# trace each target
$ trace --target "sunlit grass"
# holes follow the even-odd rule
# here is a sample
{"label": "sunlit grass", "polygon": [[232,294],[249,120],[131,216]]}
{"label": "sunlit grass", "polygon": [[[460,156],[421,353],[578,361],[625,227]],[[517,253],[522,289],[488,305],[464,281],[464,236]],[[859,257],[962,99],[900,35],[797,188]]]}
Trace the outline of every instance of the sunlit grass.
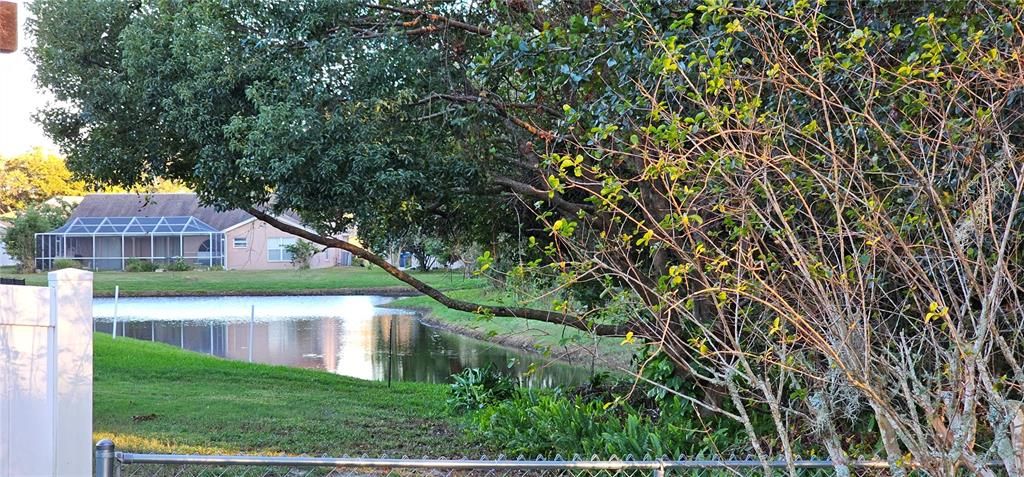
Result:
{"label": "sunlit grass", "polygon": [[[389,303],[387,307],[420,309],[427,313],[427,318],[451,326],[462,333],[474,335],[478,338],[520,348],[525,348],[540,353],[561,356],[570,353],[565,359],[581,366],[590,366],[594,360],[598,366],[627,367],[638,345],[623,345],[621,338],[598,338],[571,327],[510,317],[482,317],[476,314],[449,309],[426,296],[418,296],[399,299]],[[499,290],[481,287],[455,290],[448,293],[451,297],[476,303],[489,304],[514,304]]]}
{"label": "sunlit grass", "polygon": [[446,386],[420,383],[396,383],[389,389],[385,383],[359,380],[318,371],[229,361],[177,349],[166,345],[96,334],[95,338],[94,395],[94,438],[112,438],[119,449],[134,452],[218,454],[246,453],[261,454],[353,455],[368,454],[453,456],[483,452],[459,429],[460,418],[450,414],[445,403]]}
{"label": "sunlit grass", "polygon": [[[315,270],[205,271],[173,272],[97,272],[94,276],[94,288],[96,296],[113,296],[115,286],[120,286],[120,293],[125,296],[138,295],[193,295],[256,294],[327,293],[341,290],[366,289],[412,289],[408,286],[379,268],[369,269],[358,267],[335,267]],[[484,286],[482,279],[465,279],[461,272],[434,271],[427,273],[415,273],[416,277],[430,285],[446,290]],[[29,285],[44,286],[47,282],[47,273],[15,274],[4,271],[3,277],[24,278]]]}

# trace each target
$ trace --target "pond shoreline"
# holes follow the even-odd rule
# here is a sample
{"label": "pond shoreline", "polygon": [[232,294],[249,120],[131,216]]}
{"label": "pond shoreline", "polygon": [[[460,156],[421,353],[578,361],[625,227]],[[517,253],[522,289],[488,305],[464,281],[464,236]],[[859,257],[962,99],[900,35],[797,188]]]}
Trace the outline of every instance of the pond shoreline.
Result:
{"label": "pond shoreline", "polygon": [[[354,296],[369,295],[389,297],[409,297],[420,296],[421,293],[411,288],[399,287],[346,288],[324,289],[280,290],[225,290],[191,291],[186,292],[169,290],[146,290],[140,291],[124,290],[120,291],[119,296],[125,298],[154,298],[240,296],[257,296],[264,297],[287,296]],[[110,292],[100,291],[94,291],[93,298],[113,298],[114,294]]]}
{"label": "pond shoreline", "polygon": [[532,355],[548,358],[576,367],[587,369],[595,366],[600,370],[622,366],[624,363],[610,363],[600,358],[593,360],[593,350],[576,344],[571,344],[558,350],[551,349],[550,356],[542,350],[537,348],[534,340],[526,336],[520,335],[504,335],[500,334],[491,336],[479,330],[455,324],[436,317],[429,308],[413,306],[384,304],[378,306],[382,308],[399,309],[415,311],[419,313],[418,319],[426,325],[487,343],[501,346],[525,352]]}
{"label": "pond shoreline", "polygon": [[[418,313],[420,321],[425,325],[487,343],[525,352],[531,355],[553,359],[561,363],[583,368],[590,368],[595,365],[593,357],[595,350],[573,343],[557,349],[552,348],[549,355],[537,347],[537,342],[528,336],[517,334],[505,334],[491,335],[480,330],[452,323],[436,316],[426,307],[383,304],[378,307],[400,310],[410,310]],[[168,298],[239,297],[249,296],[258,297],[319,296],[359,296],[372,295],[393,298],[399,298],[421,296],[422,293],[407,287],[373,287],[365,288],[308,289],[283,291],[279,290],[247,290],[229,291],[219,290],[186,292],[166,290],[121,291],[119,297],[124,298]],[[627,367],[630,363],[610,362],[606,358],[598,357],[596,361],[596,367],[604,369],[620,367]],[[93,298],[114,298],[113,293],[95,292]]]}

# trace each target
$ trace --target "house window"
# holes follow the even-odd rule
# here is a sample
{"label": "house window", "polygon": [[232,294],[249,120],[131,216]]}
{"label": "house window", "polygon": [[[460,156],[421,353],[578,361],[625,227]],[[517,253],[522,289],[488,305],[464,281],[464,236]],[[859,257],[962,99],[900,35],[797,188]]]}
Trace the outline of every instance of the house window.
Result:
{"label": "house window", "polygon": [[291,252],[286,249],[286,247],[295,243],[297,239],[293,238],[267,238],[268,256],[268,261],[273,262],[279,262],[290,261],[293,259]]}
{"label": "house window", "polygon": [[248,247],[247,237],[233,237],[233,248],[239,249]]}

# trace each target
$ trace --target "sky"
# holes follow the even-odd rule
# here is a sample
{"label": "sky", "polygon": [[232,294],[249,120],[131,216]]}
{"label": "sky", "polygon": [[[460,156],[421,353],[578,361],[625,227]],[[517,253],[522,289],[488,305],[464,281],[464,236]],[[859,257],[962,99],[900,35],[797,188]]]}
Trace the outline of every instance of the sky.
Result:
{"label": "sky", "polygon": [[0,155],[12,155],[27,151],[37,145],[56,152],[57,148],[45,135],[40,126],[31,119],[32,113],[46,105],[50,98],[47,94],[38,90],[33,80],[34,68],[26,56],[25,49],[30,43],[31,39],[24,34],[24,18],[27,13],[23,1],[15,0],[18,5],[19,30],[21,34],[17,51],[9,54],[0,54]]}

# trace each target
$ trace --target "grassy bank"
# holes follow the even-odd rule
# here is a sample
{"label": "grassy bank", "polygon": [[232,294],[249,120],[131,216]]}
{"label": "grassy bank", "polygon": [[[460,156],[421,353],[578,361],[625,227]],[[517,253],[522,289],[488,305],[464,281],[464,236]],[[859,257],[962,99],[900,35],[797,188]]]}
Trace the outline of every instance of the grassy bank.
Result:
{"label": "grassy bank", "polygon": [[[589,366],[595,357],[599,366],[615,368],[628,366],[636,347],[632,345],[621,345],[621,338],[597,338],[570,327],[515,318],[499,317],[484,318],[476,314],[448,309],[425,295],[399,299],[389,303],[388,307],[417,309],[423,311],[428,322],[447,329],[484,340],[550,355],[581,366]],[[503,293],[492,288],[481,287],[450,290],[449,295],[455,298],[483,304],[500,304],[506,300]]]}
{"label": "grassy bank", "polygon": [[358,380],[317,371],[228,361],[180,350],[164,345],[95,335],[94,439],[111,438],[121,449],[139,452],[209,453],[276,453],[320,455],[367,454],[454,456],[481,452],[459,429],[458,418],[449,415],[445,403],[446,386],[398,382],[390,389],[383,383]]}
{"label": "grassy bank", "polygon": [[[97,272],[94,277],[95,296],[113,296],[115,286],[120,286],[120,293],[125,296],[223,295],[257,294],[261,295],[324,294],[365,290],[381,294],[412,291],[411,287],[379,269],[367,269],[359,267],[338,267],[316,270],[210,271],[168,272]],[[483,286],[480,279],[464,279],[460,272],[452,273],[436,271],[428,273],[416,273],[416,277],[433,286],[447,290]],[[15,278],[24,278],[29,285],[46,285],[47,273],[25,274],[8,273],[4,270],[0,275]]]}

